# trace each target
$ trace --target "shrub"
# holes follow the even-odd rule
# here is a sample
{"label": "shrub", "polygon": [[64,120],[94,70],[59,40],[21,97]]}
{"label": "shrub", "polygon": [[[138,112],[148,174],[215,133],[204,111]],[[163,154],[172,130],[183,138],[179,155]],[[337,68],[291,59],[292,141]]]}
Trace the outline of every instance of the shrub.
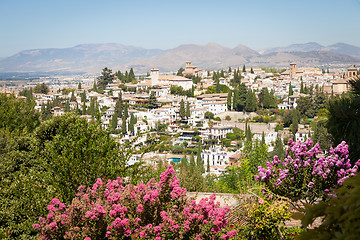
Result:
{"label": "shrub", "polygon": [[247,200],[247,202],[242,210],[242,214],[241,218],[246,221],[246,225],[240,227],[239,234],[245,239],[267,239],[271,240],[284,239],[290,239],[288,238],[284,238],[283,235],[286,231],[283,225],[285,221],[290,219],[291,213],[289,210],[289,206],[283,201],[258,198],[255,198],[255,201]]}
{"label": "shrub", "polygon": [[360,164],[360,159],[352,168],[349,158],[348,147],[344,141],[335,148],[330,148],[329,153],[325,154],[321,151],[319,144],[314,145],[310,137],[303,144],[299,141],[295,142],[291,139],[289,140],[285,159],[279,159],[276,155],[272,161],[267,163],[267,168],[258,167],[259,175],[256,175],[255,178],[265,182],[267,188],[271,191],[281,196],[287,197],[295,202],[302,200],[309,203],[313,203],[318,198],[325,198],[329,195],[330,189],[343,183],[346,178],[355,175]]}
{"label": "shrub", "polygon": [[219,208],[219,203],[215,203],[215,195],[201,200],[198,204],[194,201],[190,202],[186,197],[186,189],[179,187],[179,181],[171,164],[166,171],[161,174],[159,183],[152,179],[146,184],[142,183],[136,186],[130,184],[123,186],[121,178],[103,183],[101,179],[97,179],[96,183],[85,191],[85,186],[80,186],[78,195],[73,199],[72,204],[67,207],[57,199],[53,199],[48,207],[49,213],[46,218],[39,218],[40,223],[33,224],[34,229],[39,232],[40,237],[47,239],[142,239],[220,239],[218,238],[228,239],[234,236],[237,232],[222,230],[228,225],[225,217],[229,207]]}

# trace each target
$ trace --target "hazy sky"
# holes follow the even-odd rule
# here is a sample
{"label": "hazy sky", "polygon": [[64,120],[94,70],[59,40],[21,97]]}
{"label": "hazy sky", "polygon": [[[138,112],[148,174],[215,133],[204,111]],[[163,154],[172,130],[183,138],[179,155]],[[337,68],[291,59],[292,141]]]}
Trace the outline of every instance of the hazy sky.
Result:
{"label": "hazy sky", "polygon": [[268,47],[284,46],[295,43],[317,42],[323,45],[327,45],[342,42],[360,46],[360,0],[229,0],[185,0],[179,1],[169,0],[21,0],[0,0],[0,57],[9,56],[26,49],[47,48],[63,48],[85,43],[117,43],[152,48],[168,49],[183,44],[205,44],[209,42],[215,42],[226,47],[234,47],[240,43],[256,50]]}

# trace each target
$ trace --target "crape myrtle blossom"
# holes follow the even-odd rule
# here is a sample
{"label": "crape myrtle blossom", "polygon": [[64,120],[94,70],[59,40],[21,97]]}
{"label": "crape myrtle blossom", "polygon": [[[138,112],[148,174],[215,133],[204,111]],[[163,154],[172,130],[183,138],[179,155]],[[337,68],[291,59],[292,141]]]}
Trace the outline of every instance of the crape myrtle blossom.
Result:
{"label": "crape myrtle blossom", "polygon": [[171,164],[166,171],[161,174],[159,183],[152,179],[147,184],[141,183],[136,186],[128,184],[124,186],[121,179],[109,180],[105,183],[99,178],[91,188],[85,190],[85,186],[80,186],[78,192],[70,205],[66,206],[57,199],[53,199],[47,209],[49,213],[46,218],[39,218],[39,223],[33,224],[33,228],[39,232],[39,238],[44,239],[162,239],[230,239],[235,236],[237,230],[227,231],[226,229],[228,222],[225,217],[230,208],[220,208],[216,198],[215,194],[208,198],[203,199],[198,203],[189,200],[186,196],[186,189],[179,186],[179,181]]}
{"label": "crape myrtle blossom", "polygon": [[311,203],[321,197],[328,197],[330,189],[342,184],[346,178],[355,175],[360,164],[359,159],[353,167],[350,163],[348,146],[344,141],[334,148],[330,148],[327,154],[323,153],[318,144],[314,144],[310,137],[303,143],[299,141],[295,142],[290,138],[286,151],[286,155],[284,159],[279,159],[276,155],[271,162],[267,162],[266,167],[258,166],[258,173],[255,177],[257,180],[265,182],[267,189],[275,193],[289,198],[294,201],[303,200]]}

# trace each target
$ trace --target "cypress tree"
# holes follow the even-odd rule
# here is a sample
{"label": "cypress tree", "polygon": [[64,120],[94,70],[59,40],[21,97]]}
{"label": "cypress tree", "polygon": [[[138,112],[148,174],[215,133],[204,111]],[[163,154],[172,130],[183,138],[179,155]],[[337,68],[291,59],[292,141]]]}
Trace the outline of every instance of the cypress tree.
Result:
{"label": "cypress tree", "polygon": [[72,91],[70,99],[71,102],[76,102],[76,97],[74,95],[74,91]]}
{"label": "cypress tree", "polygon": [[262,146],[266,144],[265,141],[265,136],[264,132],[262,132],[262,136],[261,143]]}
{"label": "cypress tree", "polygon": [[210,173],[210,162],[208,157],[207,162],[207,173]]}
{"label": "cypress tree", "polygon": [[127,122],[125,116],[126,115],[123,115],[122,122],[122,126],[121,131],[123,135],[126,135],[127,131]]}
{"label": "cypress tree", "polygon": [[125,120],[129,117],[128,110],[128,105],[126,102],[124,106],[124,111],[123,116]]}
{"label": "cypress tree", "polygon": [[86,106],[85,102],[83,102],[82,111],[82,115],[86,115],[86,111],[87,113],[86,109],[87,111]]}
{"label": "cypress tree", "polygon": [[196,172],[196,165],[195,160],[193,154],[192,154],[190,158],[190,165],[189,170],[190,168],[190,173],[193,174]]}
{"label": "cypress tree", "polygon": [[186,106],[186,118],[189,118],[191,114],[190,111],[190,105],[189,101],[187,101]]}
{"label": "cypress tree", "polygon": [[85,89],[81,95],[81,102],[86,102],[86,94]]}
{"label": "cypress tree", "polygon": [[66,101],[64,109],[64,112],[70,112],[70,108],[69,101]]}
{"label": "cypress tree", "polygon": [[227,107],[229,111],[231,110],[232,102],[231,101],[232,97],[232,93],[231,89],[228,93],[227,100]]}
{"label": "cypress tree", "polygon": [[197,167],[201,173],[204,173],[205,171],[203,162],[201,156],[201,145],[199,141],[198,148],[196,162]]}
{"label": "cypress tree", "polygon": [[246,73],[244,72],[246,72],[246,68],[244,64],[243,67],[242,72]]}
{"label": "cypress tree", "polygon": [[116,130],[117,128],[118,119],[116,114],[113,114],[112,116],[111,123],[111,127],[110,125],[111,130]]}
{"label": "cypress tree", "polygon": [[289,84],[289,96],[292,96],[293,94],[293,90],[291,82]]}
{"label": "cypress tree", "polygon": [[181,99],[179,113],[181,119],[184,119],[186,117],[185,106],[184,101],[185,100]]}
{"label": "cypress tree", "polygon": [[81,82],[79,82],[78,84],[78,88],[80,91],[81,87]]}

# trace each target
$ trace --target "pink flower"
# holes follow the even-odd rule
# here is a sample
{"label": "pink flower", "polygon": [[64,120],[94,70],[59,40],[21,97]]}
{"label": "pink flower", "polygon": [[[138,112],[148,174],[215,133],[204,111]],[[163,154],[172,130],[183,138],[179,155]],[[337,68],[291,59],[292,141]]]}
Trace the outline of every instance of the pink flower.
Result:
{"label": "pink flower", "polygon": [[139,204],[137,208],[136,212],[141,212],[139,213],[143,212],[143,205],[141,204]]}
{"label": "pink flower", "polygon": [[35,231],[39,231],[41,227],[39,224],[33,224],[32,226]]}
{"label": "pink flower", "polygon": [[140,232],[140,237],[143,238],[145,238],[147,234],[143,231]]}
{"label": "pink flower", "polygon": [[258,204],[264,204],[265,201],[263,199],[259,198],[258,202],[260,203]]}

